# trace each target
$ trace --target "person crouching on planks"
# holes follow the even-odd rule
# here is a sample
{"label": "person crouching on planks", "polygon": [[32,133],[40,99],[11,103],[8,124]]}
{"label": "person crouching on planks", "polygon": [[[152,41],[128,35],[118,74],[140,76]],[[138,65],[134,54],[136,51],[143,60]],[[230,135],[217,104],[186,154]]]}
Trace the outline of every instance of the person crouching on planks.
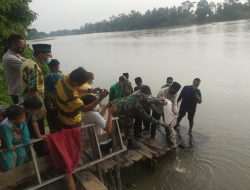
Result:
{"label": "person crouching on planks", "polygon": [[[100,112],[96,110],[100,110],[96,108],[95,108],[92,110],[88,111],[84,113],[84,123],[87,124],[92,124],[92,123],[96,124],[96,127],[97,135],[100,135],[106,133],[111,133],[112,131],[112,118],[113,120],[112,112],[114,109],[114,105],[111,103],[109,103],[105,106],[104,106]],[[106,142],[100,144],[100,148],[103,154],[108,154],[111,147],[111,139]],[[91,94],[90,94],[83,97],[83,101],[86,106],[92,103],[97,100],[97,97]],[[108,110],[107,120],[104,119],[104,115],[105,115]]]}
{"label": "person crouching on planks", "polygon": [[[172,103],[172,111],[176,116],[177,114],[177,92],[180,90],[181,86],[179,83],[175,82],[169,87],[163,88],[158,92],[157,98],[163,99],[167,99],[171,101]],[[154,106],[152,116],[156,118],[157,120],[161,120],[160,119],[163,113],[163,106]],[[155,124],[152,124],[151,127],[151,137],[154,138],[155,138],[156,131],[156,127]],[[170,134],[170,130],[167,128],[166,127],[166,132],[167,140],[168,144],[172,145],[170,144],[172,143],[169,138],[168,138]]]}
{"label": "person crouching on planks", "polygon": [[140,88],[141,89],[129,96],[123,98],[117,99],[112,102],[112,104],[114,104],[113,116],[118,117],[119,117],[119,125],[121,129],[122,130],[123,130],[125,134],[124,133],[125,138],[128,142],[127,148],[130,149],[139,149],[140,145],[136,143],[135,138],[133,133],[134,131],[134,125],[133,120],[136,118],[141,117],[142,119],[163,127],[166,128],[169,126],[163,123],[162,123],[148,114],[144,107],[145,105],[149,105],[152,106],[153,104],[158,105],[160,104],[164,106],[165,102],[156,98],[152,97],[150,88],[145,85]]}

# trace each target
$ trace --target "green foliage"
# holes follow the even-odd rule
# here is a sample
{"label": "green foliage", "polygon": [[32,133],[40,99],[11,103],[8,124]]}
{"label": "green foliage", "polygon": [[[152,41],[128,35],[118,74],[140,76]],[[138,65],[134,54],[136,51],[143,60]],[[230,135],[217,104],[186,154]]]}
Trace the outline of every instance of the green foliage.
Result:
{"label": "green foliage", "polygon": [[1,66],[0,68],[0,105],[8,105],[12,104],[12,101],[10,97],[8,96],[6,83],[3,70]]}
{"label": "green foliage", "polygon": [[199,22],[203,22],[207,20],[207,18],[211,16],[212,14],[211,10],[207,1],[208,0],[200,0],[197,5],[197,8],[195,13],[196,15],[196,20]]}
{"label": "green foliage", "polygon": [[0,29],[1,27],[0,34],[0,56],[2,56],[4,51],[4,48],[6,40],[11,33],[15,32],[20,34],[25,35],[27,29],[30,25],[36,18],[37,14],[30,10],[28,4],[32,0],[0,0]]}
{"label": "green foliage", "polygon": [[[4,49],[6,41],[9,35],[15,32],[20,34],[25,35],[27,29],[30,24],[35,20],[37,15],[32,11],[29,8],[28,3],[32,1],[30,0],[0,0],[0,29],[1,27],[0,34],[0,57],[2,57],[4,53]],[[3,70],[2,69],[2,64],[0,63],[1,67],[0,68],[0,105],[7,105],[12,104],[11,98],[8,96],[6,83]],[[32,51],[28,46],[23,54],[24,57],[28,58],[32,57]]]}

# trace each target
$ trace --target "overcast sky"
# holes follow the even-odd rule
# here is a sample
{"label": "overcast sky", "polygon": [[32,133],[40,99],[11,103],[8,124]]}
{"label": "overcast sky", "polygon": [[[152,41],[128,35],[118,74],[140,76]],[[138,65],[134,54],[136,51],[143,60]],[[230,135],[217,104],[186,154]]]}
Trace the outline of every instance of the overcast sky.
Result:
{"label": "overcast sky", "polygon": [[[106,19],[113,15],[117,15],[120,13],[128,13],[132,10],[140,11],[142,13],[149,9],[164,7],[168,6],[169,7],[176,5],[180,5],[185,0],[34,0],[30,4],[30,8],[38,14],[37,20],[33,23],[32,27],[34,27],[40,31],[50,32],[50,31],[62,29],[77,29],[81,26],[88,22],[94,22]],[[214,2],[221,2],[225,0],[214,0]]]}

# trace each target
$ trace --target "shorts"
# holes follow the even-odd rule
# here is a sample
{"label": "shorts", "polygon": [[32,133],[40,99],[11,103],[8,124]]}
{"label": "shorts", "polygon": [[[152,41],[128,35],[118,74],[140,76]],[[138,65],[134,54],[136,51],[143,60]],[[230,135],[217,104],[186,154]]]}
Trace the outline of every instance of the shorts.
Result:
{"label": "shorts", "polygon": [[181,106],[179,112],[179,117],[181,117],[181,118],[185,116],[187,112],[188,114],[188,119],[189,121],[193,121],[194,119],[195,114],[196,110],[195,108],[187,108],[183,106]]}

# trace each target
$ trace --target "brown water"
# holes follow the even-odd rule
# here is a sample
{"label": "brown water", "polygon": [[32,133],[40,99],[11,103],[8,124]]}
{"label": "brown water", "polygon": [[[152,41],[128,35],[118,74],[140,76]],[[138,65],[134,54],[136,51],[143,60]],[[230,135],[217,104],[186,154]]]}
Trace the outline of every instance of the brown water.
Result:
{"label": "brown water", "polygon": [[[145,84],[149,85],[155,95],[164,82],[167,76],[171,76],[183,85],[189,85],[194,77],[200,77],[202,81],[200,87],[203,97],[203,103],[198,106],[193,135],[190,141],[187,130],[182,131],[183,142],[188,148],[180,150],[181,167],[185,169],[185,172],[176,171],[173,166],[175,162],[175,154],[170,154],[164,157],[159,161],[156,172],[152,174],[147,170],[131,170],[127,176],[128,182],[136,185],[136,189],[150,190],[177,189],[222,189],[237,190],[250,189],[250,135],[249,124],[250,118],[249,114],[250,102],[249,96],[250,92],[250,20],[238,21],[168,29],[164,28],[158,29],[127,32],[106,33],[61,37],[45,41],[52,44],[53,55],[61,61],[63,72],[68,73],[79,65],[95,73],[95,85],[107,88],[116,81],[122,72],[129,72],[131,81],[137,76],[141,76]],[[185,130],[187,126],[187,119],[183,119],[182,125]],[[163,134],[158,134],[161,139]]]}

